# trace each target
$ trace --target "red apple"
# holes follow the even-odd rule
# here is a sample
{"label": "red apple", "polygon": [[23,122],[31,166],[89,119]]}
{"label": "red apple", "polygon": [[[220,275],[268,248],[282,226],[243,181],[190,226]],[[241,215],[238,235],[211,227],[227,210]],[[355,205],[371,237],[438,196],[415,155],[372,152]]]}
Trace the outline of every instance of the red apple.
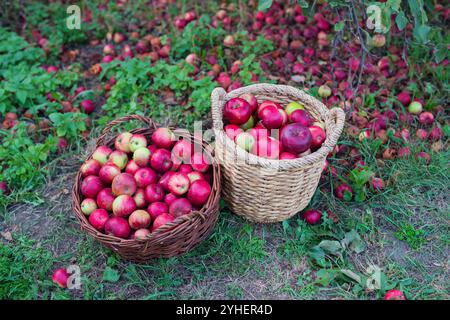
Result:
{"label": "red apple", "polygon": [[164,203],[166,203],[169,207],[170,205],[174,201],[179,198],[179,197],[171,193],[169,193],[165,195],[164,199]]}
{"label": "red apple", "polygon": [[301,126],[303,125],[296,123],[292,123],[294,124],[289,124],[284,127],[281,131],[281,142],[285,151],[295,154],[299,154],[308,150],[311,145],[312,140],[312,136],[310,132],[307,127]]}
{"label": "red apple", "polygon": [[316,210],[308,210],[303,213],[303,219],[309,224],[313,225],[319,223],[322,216],[322,214],[320,211]]}
{"label": "red apple", "polygon": [[90,214],[89,219],[90,224],[98,231],[102,231],[106,222],[109,218],[108,212],[106,210],[102,209],[96,209]]}
{"label": "red apple", "polygon": [[308,128],[310,132],[312,137],[311,144],[311,150],[314,151],[320,148],[325,140],[326,140],[326,134],[324,130],[320,127],[313,125]]}
{"label": "red apple", "polygon": [[402,291],[397,289],[392,289],[388,291],[387,291],[383,299],[384,300],[406,300],[406,299]]}
{"label": "red apple", "polygon": [[81,184],[81,193],[87,198],[95,198],[100,190],[102,190],[104,186],[102,182],[99,177],[92,175],[90,175],[83,179],[83,180]]}
{"label": "red apple", "polygon": [[112,208],[113,213],[115,216],[124,217],[129,215],[134,211],[136,210],[136,204],[134,200],[131,196],[127,195],[120,195],[114,200]]}
{"label": "red apple", "polygon": [[133,197],[133,198],[136,204],[136,207],[140,209],[141,209],[147,206],[147,203],[145,199],[145,190],[141,188],[139,190],[138,188]]}
{"label": "red apple", "polygon": [[132,138],[132,134],[129,132],[125,132],[118,135],[115,140],[115,147],[116,149],[124,152],[129,153],[131,152],[130,147],[130,139]]}
{"label": "red apple", "polygon": [[52,276],[52,281],[62,288],[67,288],[67,284],[69,276],[69,275],[66,269],[64,268],[58,268],[60,269],[55,270]]}
{"label": "red apple", "polygon": [[120,195],[127,195],[132,196],[136,191],[137,187],[136,182],[134,178],[131,174],[125,173],[121,173],[114,178],[112,182],[112,190],[113,194],[117,196]]}
{"label": "red apple", "polygon": [[336,187],[335,192],[336,197],[342,200],[347,200],[347,201],[351,200],[352,196],[353,196],[353,192],[352,188],[348,185],[344,183],[342,183]]}
{"label": "red apple", "polygon": [[95,108],[94,104],[92,100],[86,99],[88,100],[83,100],[80,104],[81,107],[83,111],[87,114],[91,114],[95,109]]}
{"label": "red apple", "polygon": [[145,189],[145,199],[148,203],[159,202],[163,200],[165,194],[163,189],[161,185],[159,184],[150,184],[152,185],[148,185]]}
{"label": "red apple", "polygon": [[111,188],[105,188],[98,193],[96,200],[97,204],[99,208],[104,209],[108,211],[112,211],[112,206],[115,199],[114,194],[113,196]]}
{"label": "red apple", "polygon": [[129,225],[126,219],[121,217],[112,217],[108,220],[106,222],[104,227],[105,229],[105,233],[109,235],[112,235],[119,238],[127,239],[129,236],[131,230]]}
{"label": "red apple", "polygon": [[97,148],[92,155],[92,158],[96,160],[102,165],[106,163],[110,154],[112,153],[112,150],[107,146],[101,146]]}
{"label": "red apple", "polygon": [[258,112],[258,116],[265,128],[270,129],[275,129],[280,128],[285,120],[284,116],[285,112],[282,108],[279,109],[274,106],[269,105],[263,108]]}
{"label": "red apple", "polygon": [[149,229],[141,228],[143,229],[139,229],[134,232],[132,238],[135,239],[146,239],[151,233]]}
{"label": "red apple", "polygon": [[131,138],[129,143],[130,149],[131,152],[135,152],[136,150],[140,148],[147,147],[147,140],[145,136],[141,134],[133,134]]}
{"label": "red apple", "polygon": [[163,213],[168,213],[169,211],[168,204],[167,204],[163,202],[153,202],[148,206],[147,210],[151,217],[151,218],[153,222],[156,218],[158,216]]}
{"label": "red apple", "polygon": [[280,142],[274,138],[270,137],[264,138],[264,137],[258,140],[257,140],[252,149],[252,153],[257,155],[258,156],[267,158],[272,159],[278,159],[280,151]]}
{"label": "red apple", "polygon": [[420,113],[419,118],[419,122],[424,125],[429,125],[433,124],[434,120],[434,117],[432,113],[427,111]]}
{"label": "red apple", "polygon": [[282,152],[280,155],[279,159],[281,160],[296,159],[297,157],[296,155],[288,152]]}
{"label": "red apple", "polygon": [[258,106],[258,102],[255,96],[249,93],[245,93],[241,95],[238,97],[246,101],[247,101],[250,106],[251,110],[251,113],[253,113],[257,110]]}
{"label": "red apple", "polygon": [[162,186],[165,191],[169,191],[168,184],[169,178],[176,172],[172,171],[166,171],[159,180],[158,183]]}
{"label": "red apple", "polygon": [[129,160],[127,165],[125,169],[125,172],[130,174],[133,175],[140,169],[140,165],[139,167],[134,160]]}
{"label": "red apple", "polygon": [[97,209],[97,204],[95,200],[90,198],[87,198],[83,200],[81,204],[81,211],[87,216],[89,216],[93,211]]}
{"label": "red apple", "polygon": [[144,147],[141,147],[134,151],[133,155],[133,159],[136,164],[140,167],[145,167],[149,165],[151,156],[151,152],[148,148]]}
{"label": "red apple", "polygon": [[175,163],[189,163],[191,156],[193,153],[193,144],[184,139],[183,140],[179,140],[174,146],[172,149],[172,161]]}
{"label": "red apple", "polygon": [[190,185],[190,181],[187,175],[182,173],[177,172],[171,176],[168,181],[168,188],[170,192],[176,195],[181,195],[185,194],[188,190]]}
{"label": "red apple", "polygon": [[151,216],[150,215],[147,211],[143,210],[136,210],[129,216],[128,220],[130,227],[134,229],[138,229],[145,228],[149,226],[152,220]]}
{"label": "red apple", "polygon": [[144,188],[149,185],[152,184],[156,183],[158,180],[157,174],[151,169],[149,168],[141,168],[135,173],[134,177],[138,188]]}
{"label": "red apple", "polygon": [[229,123],[237,125],[241,125],[247,122],[250,117],[252,113],[252,109],[247,101],[243,99],[239,98],[232,98],[225,104],[224,109],[224,116],[229,122]]}
{"label": "red apple", "polygon": [[[178,168],[178,172],[182,173],[187,174],[193,171],[193,170],[191,166],[192,165],[187,164],[183,164]],[[191,160],[192,162],[192,159]]]}
{"label": "red apple", "polygon": [[226,125],[224,128],[226,134],[230,139],[234,141],[235,137],[240,133],[245,132],[239,126],[232,124],[228,124],[230,125]]}
{"label": "red apple", "polygon": [[265,101],[264,101],[260,104],[259,105],[257,109],[257,114],[259,115],[260,112],[265,108],[269,106],[270,107],[275,107],[277,109],[281,109],[281,107],[278,103],[271,101],[267,100]]}
{"label": "red apple", "polygon": [[89,159],[85,163],[84,162],[80,168],[81,173],[83,177],[85,177],[91,175],[98,175],[99,172],[101,168],[101,165],[97,160],[93,159]]}
{"label": "red apple", "polygon": [[175,220],[175,217],[167,213],[163,213],[157,217],[153,223],[151,230],[153,232],[158,229],[162,226],[166,224]]}
{"label": "red apple", "polygon": [[210,160],[209,157],[202,152],[201,151],[193,154],[191,158],[191,165],[193,169],[200,172],[204,172],[208,171],[209,167]]}
{"label": "red apple", "polygon": [[121,172],[121,171],[119,167],[118,167],[113,163],[107,163],[103,166],[102,166],[98,174],[99,178],[105,183],[107,184],[111,184],[115,177],[122,173]]}
{"label": "red apple", "polygon": [[173,165],[171,152],[165,149],[157,149],[151,157],[150,162],[151,167],[156,171],[160,173],[163,173],[171,169]]}
{"label": "red apple", "polygon": [[192,206],[190,202],[185,198],[179,198],[172,202],[169,207],[169,213],[175,217],[177,217],[190,213],[192,210]]}
{"label": "red apple", "polygon": [[306,111],[301,109],[296,109],[298,110],[294,110],[289,117],[289,121],[294,123],[298,123],[302,125],[302,126],[309,127],[313,122],[313,120]]}
{"label": "red apple", "polygon": [[255,140],[259,140],[263,138],[267,138],[269,136],[269,132],[266,128],[262,127],[255,127],[246,132],[251,134],[255,139]]}
{"label": "red apple", "polygon": [[173,146],[175,144],[176,138],[174,133],[168,128],[158,128],[158,129],[154,131],[151,138],[153,143],[159,148],[167,149],[170,150]]}
{"label": "red apple", "polygon": [[211,186],[204,180],[200,179],[193,182],[189,188],[187,196],[187,199],[194,205],[198,206],[202,206],[208,199],[211,192]]}

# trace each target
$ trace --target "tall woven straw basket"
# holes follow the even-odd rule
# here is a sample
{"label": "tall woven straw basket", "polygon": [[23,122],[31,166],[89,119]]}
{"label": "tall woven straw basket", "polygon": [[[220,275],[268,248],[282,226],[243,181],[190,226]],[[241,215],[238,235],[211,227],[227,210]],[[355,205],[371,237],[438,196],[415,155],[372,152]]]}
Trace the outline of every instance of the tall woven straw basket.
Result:
{"label": "tall woven straw basket", "polygon": [[[254,84],[227,93],[221,88],[214,89],[211,96],[213,125],[215,136],[215,155],[221,167],[222,179],[222,195],[229,208],[236,214],[252,221],[265,223],[282,221],[291,217],[306,207],[310,201],[317,187],[324,165],[326,157],[334,148],[343,129],[345,118],[343,110],[339,108],[328,109],[324,104],[302,91],[290,86],[266,84]],[[259,103],[265,100],[270,100],[280,103],[283,107],[290,102],[296,101],[304,105],[306,111],[317,121],[324,123],[327,136],[326,140],[320,149],[304,157],[290,160],[275,160],[263,158],[247,152],[235,144],[225,133],[223,129],[223,107],[228,100],[239,96],[245,93],[254,94]]]}

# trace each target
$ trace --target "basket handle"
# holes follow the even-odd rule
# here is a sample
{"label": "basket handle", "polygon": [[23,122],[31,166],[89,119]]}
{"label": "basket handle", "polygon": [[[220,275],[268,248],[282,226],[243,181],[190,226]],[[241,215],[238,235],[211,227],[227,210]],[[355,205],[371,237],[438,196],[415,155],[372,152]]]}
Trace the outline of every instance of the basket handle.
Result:
{"label": "basket handle", "polygon": [[212,104],[211,105],[212,115],[213,125],[213,129],[221,130],[223,128],[222,115],[222,107],[221,107],[226,96],[226,91],[221,87],[217,87],[212,91],[211,96],[211,100]]}
{"label": "basket handle", "polygon": [[333,149],[337,142],[343,130],[343,129],[345,122],[345,113],[341,108],[337,108],[335,107],[328,111],[327,116],[327,122],[328,122],[334,125],[333,126],[330,134],[327,138],[325,146],[328,147],[330,152]]}
{"label": "basket handle", "polygon": [[153,129],[156,129],[156,125],[152,119],[147,117],[135,114],[133,115],[129,115],[121,117],[110,122],[107,125],[103,130],[101,135],[100,136],[97,141],[97,147],[98,147],[104,144],[107,136],[110,132],[113,127],[119,124],[131,121],[132,120],[138,120],[144,123],[149,127]]}

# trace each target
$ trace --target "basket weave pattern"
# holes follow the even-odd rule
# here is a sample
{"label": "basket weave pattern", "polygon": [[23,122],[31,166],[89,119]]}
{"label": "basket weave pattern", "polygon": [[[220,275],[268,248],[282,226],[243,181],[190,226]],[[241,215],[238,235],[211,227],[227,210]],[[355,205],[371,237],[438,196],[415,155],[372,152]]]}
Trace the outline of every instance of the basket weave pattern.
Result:
{"label": "basket weave pattern", "polygon": [[[208,200],[201,210],[192,212],[177,218],[172,222],[166,224],[150,234],[146,239],[123,239],[102,233],[93,228],[86,217],[82,212],[80,206],[82,199],[80,188],[82,179],[81,172],[76,175],[75,182],[72,191],[72,204],[75,215],[84,231],[103,244],[119,254],[122,258],[137,262],[144,262],[152,258],[161,257],[170,257],[182,254],[190,250],[201,241],[208,237],[214,227],[219,214],[220,187],[220,168],[212,156],[212,190]],[[111,129],[118,124],[136,120],[143,122],[148,127],[133,130],[129,132],[143,134],[149,140],[156,127],[155,123],[150,119],[139,115],[130,115],[110,122],[103,131],[97,142],[97,147],[103,145],[114,146],[115,136],[108,138],[111,134]],[[202,145],[203,150],[210,155],[214,154],[212,148],[204,142],[196,140],[184,131],[175,130],[176,135]]]}
{"label": "basket weave pattern", "polygon": [[[216,88],[211,94],[213,125],[215,136],[215,154],[221,166],[223,183],[222,195],[228,206],[233,212],[252,221],[265,223],[282,221],[289,218],[306,207],[310,201],[318,185],[326,157],[333,149],[342,131],[345,120],[345,113],[339,108],[328,109],[324,104],[300,90],[289,86],[266,84],[255,84],[226,93],[222,88]],[[225,133],[223,129],[223,107],[228,100],[239,96],[245,93],[250,93],[256,96],[259,103],[265,100],[270,100],[280,103],[283,107],[291,101],[296,101],[304,105],[306,111],[317,121],[324,123],[326,127],[327,138],[320,149],[304,157],[291,160],[275,160],[263,158],[247,152],[235,144]]]}

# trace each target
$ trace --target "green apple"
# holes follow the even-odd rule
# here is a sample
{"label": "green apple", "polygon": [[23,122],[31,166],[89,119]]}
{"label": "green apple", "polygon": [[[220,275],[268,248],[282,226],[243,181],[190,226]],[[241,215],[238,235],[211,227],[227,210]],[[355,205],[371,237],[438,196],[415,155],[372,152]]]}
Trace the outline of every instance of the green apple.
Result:
{"label": "green apple", "polygon": [[243,129],[243,130],[247,130],[253,128],[254,126],[254,117],[252,116],[250,116],[249,120],[239,127]]}
{"label": "green apple", "polygon": [[290,102],[285,108],[286,113],[290,116],[292,112],[299,109],[304,110],[304,106],[301,104],[297,102]]}
{"label": "green apple", "polygon": [[408,107],[408,111],[413,114],[418,114],[422,112],[423,108],[423,107],[421,103],[417,101],[412,101]]}
{"label": "green apple", "polygon": [[318,92],[319,96],[323,98],[324,97],[326,98],[330,96],[332,92],[331,89],[331,88],[326,85],[321,85],[318,90]]}
{"label": "green apple", "polygon": [[235,139],[236,144],[246,151],[250,151],[252,149],[255,142],[255,138],[249,133],[247,132],[243,132],[239,134],[238,134]]}

